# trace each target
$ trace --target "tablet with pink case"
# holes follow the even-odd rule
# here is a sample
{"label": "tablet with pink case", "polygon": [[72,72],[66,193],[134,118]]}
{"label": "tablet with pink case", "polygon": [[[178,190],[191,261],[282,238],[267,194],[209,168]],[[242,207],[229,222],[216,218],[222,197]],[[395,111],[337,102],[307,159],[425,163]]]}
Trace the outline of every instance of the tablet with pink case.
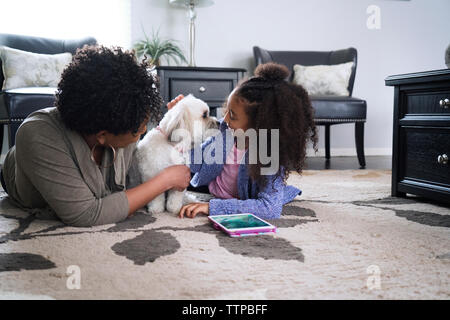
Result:
{"label": "tablet with pink case", "polygon": [[239,214],[223,215],[208,216],[208,218],[216,229],[222,230],[226,233],[232,237],[248,236],[253,235],[265,234],[270,233],[276,233],[277,230],[276,227],[251,213],[243,213]]}

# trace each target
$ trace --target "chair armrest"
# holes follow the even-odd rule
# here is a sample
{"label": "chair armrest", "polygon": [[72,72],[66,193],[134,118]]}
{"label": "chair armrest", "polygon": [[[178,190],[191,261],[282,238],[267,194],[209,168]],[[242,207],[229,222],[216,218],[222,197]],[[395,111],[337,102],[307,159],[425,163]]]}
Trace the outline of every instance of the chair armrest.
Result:
{"label": "chair armrest", "polygon": [[0,92],[0,121],[9,122],[13,119],[24,119],[31,113],[35,111],[46,107],[50,107],[54,105],[55,95],[57,88],[51,87],[32,87],[28,88],[21,88],[6,90]]}

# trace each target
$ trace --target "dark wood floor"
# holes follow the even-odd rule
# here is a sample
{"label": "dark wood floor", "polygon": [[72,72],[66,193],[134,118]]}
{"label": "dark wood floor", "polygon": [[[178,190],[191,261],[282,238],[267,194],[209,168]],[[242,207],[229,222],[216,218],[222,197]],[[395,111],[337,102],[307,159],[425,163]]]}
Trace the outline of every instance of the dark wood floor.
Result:
{"label": "dark wood floor", "polygon": [[[310,157],[306,159],[306,170],[324,170],[328,169],[337,170],[341,170],[360,169],[357,157],[350,157],[347,156],[343,157],[333,157],[328,161],[323,157]],[[392,166],[392,160],[391,156],[365,156],[366,164],[365,169],[374,169],[391,170]]]}
{"label": "dark wood floor", "polygon": [[[325,157],[311,157],[307,158],[305,162],[306,165],[305,170],[324,170],[328,169],[335,170],[343,170],[360,169],[360,167],[356,156],[352,157],[344,156],[346,157],[333,157],[328,161],[326,161]],[[392,160],[391,156],[366,156],[366,165],[365,169],[372,169],[391,170],[392,166]],[[0,162],[0,170],[3,164]]]}

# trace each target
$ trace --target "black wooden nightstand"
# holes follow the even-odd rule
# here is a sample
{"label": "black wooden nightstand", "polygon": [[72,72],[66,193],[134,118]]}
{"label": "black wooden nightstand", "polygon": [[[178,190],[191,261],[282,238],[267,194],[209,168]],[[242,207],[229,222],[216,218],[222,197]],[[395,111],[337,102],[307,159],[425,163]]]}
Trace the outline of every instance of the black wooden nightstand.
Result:
{"label": "black wooden nightstand", "polygon": [[386,86],[395,86],[394,91],[393,147],[392,164],[392,196],[404,196],[409,193],[418,195],[441,201],[450,202],[450,151],[450,69],[391,76],[385,79]]}
{"label": "black wooden nightstand", "polygon": [[211,107],[211,115],[221,117],[222,115],[218,109],[222,107],[223,103],[229,94],[236,86],[238,81],[242,79],[246,71],[245,69],[235,68],[190,67],[179,67],[161,66],[157,68],[157,73],[160,79],[160,85],[161,95],[164,100],[163,114],[167,111],[166,104],[179,94],[187,95],[192,94],[196,97],[205,101]]}

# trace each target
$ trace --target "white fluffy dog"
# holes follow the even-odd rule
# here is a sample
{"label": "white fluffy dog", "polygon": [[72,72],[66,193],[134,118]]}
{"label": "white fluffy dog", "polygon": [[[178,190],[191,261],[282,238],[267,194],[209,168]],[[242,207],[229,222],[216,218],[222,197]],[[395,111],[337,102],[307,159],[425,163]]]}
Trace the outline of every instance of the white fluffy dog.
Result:
{"label": "white fluffy dog", "polygon": [[[138,144],[136,154],[138,162],[138,168],[143,182],[155,176],[164,169],[172,165],[185,164],[188,159],[189,151],[213,133],[211,129],[217,129],[218,125],[217,119],[209,115],[210,110],[207,104],[191,95],[187,95],[165,114],[158,127],[151,129]],[[183,205],[184,192],[180,192],[175,190],[169,190],[167,194],[167,203],[165,193],[158,196],[146,206],[151,214],[166,211],[173,213],[178,213]]]}

